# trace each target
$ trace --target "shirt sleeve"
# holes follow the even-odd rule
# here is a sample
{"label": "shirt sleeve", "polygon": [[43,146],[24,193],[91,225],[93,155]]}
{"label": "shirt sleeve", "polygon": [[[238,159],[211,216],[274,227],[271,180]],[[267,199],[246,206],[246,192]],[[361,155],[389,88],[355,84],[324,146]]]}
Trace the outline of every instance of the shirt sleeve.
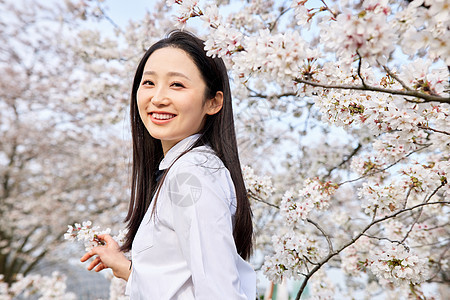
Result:
{"label": "shirt sleeve", "polygon": [[240,258],[237,252],[233,236],[232,212],[235,194],[230,175],[228,171],[224,166],[220,168],[190,163],[181,163],[169,179],[169,195],[172,205],[174,228],[183,254],[192,273],[192,277],[195,293],[195,299],[201,300],[206,299],[247,299],[242,288],[237,265]]}

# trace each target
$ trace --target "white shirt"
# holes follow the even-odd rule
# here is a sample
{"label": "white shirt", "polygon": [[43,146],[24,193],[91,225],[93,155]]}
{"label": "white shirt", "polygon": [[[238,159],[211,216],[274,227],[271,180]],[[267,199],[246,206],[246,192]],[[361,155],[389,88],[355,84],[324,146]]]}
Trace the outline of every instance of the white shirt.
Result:
{"label": "white shirt", "polygon": [[162,184],[156,206],[156,214],[151,218],[154,201],[149,207],[137,232],[132,245],[132,256],[133,268],[127,284],[127,293],[131,300],[185,300],[256,299],[256,275],[252,268],[237,252],[233,237],[233,219],[236,207],[235,189],[229,172],[209,146],[196,147],[175,161],[180,154],[191,146],[200,135],[196,134],[182,140],[169,150],[160,164],[159,169],[166,169],[174,162]]}

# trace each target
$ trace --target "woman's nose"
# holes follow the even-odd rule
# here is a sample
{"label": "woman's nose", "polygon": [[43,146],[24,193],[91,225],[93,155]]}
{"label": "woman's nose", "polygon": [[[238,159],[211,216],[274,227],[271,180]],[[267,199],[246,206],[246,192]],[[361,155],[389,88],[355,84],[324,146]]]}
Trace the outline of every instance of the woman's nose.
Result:
{"label": "woman's nose", "polygon": [[168,104],[169,99],[168,99],[166,91],[162,88],[158,88],[160,89],[156,89],[155,93],[152,97],[150,102],[156,106],[167,104]]}

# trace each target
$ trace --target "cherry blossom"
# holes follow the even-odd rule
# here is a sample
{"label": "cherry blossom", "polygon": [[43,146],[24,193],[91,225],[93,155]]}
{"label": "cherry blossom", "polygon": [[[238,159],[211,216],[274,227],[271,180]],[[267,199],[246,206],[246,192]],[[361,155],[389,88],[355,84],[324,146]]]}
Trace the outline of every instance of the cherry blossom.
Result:
{"label": "cherry blossom", "polygon": [[385,279],[397,285],[405,283],[418,284],[427,278],[428,274],[427,260],[407,251],[403,246],[397,246],[391,245],[382,250],[373,251],[369,257],[369,266],[371,270],[377,277]]}
{"label": "cherry blossom", "polygon": [[[388,299],[439,298],[439,286],[448,284],[449,165],[449,63],[449,6],[446,0],[391,1],[387,0],[343,1],[225,1],[161,0],[140,19],[135,17],[125,26],[118,26],[107,13],[108,1],[69,0],[59,6],[31,5],[25,10],[13,1],[2,2],[0,68],[5,79],[0,84],[0,233],[0,258],[7,260],[7,267],[19,262],[23,267],[20,271],[5,272],[0,288],[3,294],[10,292],[9,285],[17,278],[17,290],[33,280],[29,271],[43,253],[55,258],[68,256],[61,237],[68,228],[65,238],[94,246],[95,235],[109,228],[123,238],[123,221],[129,195],[127,170],[130,150],[123,123],[133,72],[144,51],[174,26],[185,27],[195,17],[201,26],[190,28],[204,38],[207,55],[222,57],[228,67],[232,86],[236,128],[244,177],[254,214],[255,254],[252,260],[255,268],[274,281],[291,278],[301,282],[296,298],[303,297],[307,283],[317,298],[347,298],[384,296]],[[111,299],[123,298],[123,282],[111,281]],[[331,275],[333,271],[347,276],[342,292]],[[110,24],[113,34],[98,30],[96,23]],[[74,220],[87,220],[97,223],[74,224]]]}

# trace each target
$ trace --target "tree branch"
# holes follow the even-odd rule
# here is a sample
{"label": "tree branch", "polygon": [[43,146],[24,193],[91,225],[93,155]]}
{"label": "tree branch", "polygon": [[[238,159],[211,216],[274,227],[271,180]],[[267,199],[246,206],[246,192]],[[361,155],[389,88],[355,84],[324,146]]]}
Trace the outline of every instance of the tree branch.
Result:
{"label": "tree branch", "polygon": [[409,247],[405,245],[400,241],[396,240],[392,240],[388,238],[384,237],[380,237],[367,234],[363,234],[363,236],[365,236],[369,238],[379,240],[379,241],[386,240],[390,242],[391,243],[402,244],[405,248],[409,249]]}
{"label": "tree branch", "polygon": [[280,209],[280,207],[274,204],[268,202],[264,200],[263,200],[252,193],[250,192],[249,191],[248,195],[250,198],[259,202],[261,202],[265,204],[275,208]]}
{"label": "tree branch", "polygon": [[314,225],[323,235],[326,239],[328,244],[329,250],[329,254],[333,252],[334,252],[332,243],[330,239],[328,234],[323,230],[319,224],[315,222],[308,218],[305,220],[310,223]]}
{"label": "tree branch", "polygon": [[294,81],[298,83],[301,83],[316,87],[331,89],[357,90],[366,91],[371,91],[385,93],[389,94],[396,95],[410,96],[422,99],[424,100],[416,103],[436,102],[443,103],[450,103],[450,97],[446,97],[431,95],[423,93],[413,90],[406,91],[396,90],[384,88],[368,85],[364,86],[365,85],[341,85],[325,84],[302,79],[300,78],[295,78]]}
{"label": "tree branch", "polygon": [[354,179],[344,181],[338,184],[340,186],[346,183],[350,183],[356,181],[357,181],[363,178],[374,175],[380,172],[382,172],[394,166],[401,161],[406,158],[413,154],[422,150],[430,146],[432,144],[429,144],[425,145],[423,147],[412,151],[403,157],[399,159],[393,163],[381,169],[377,169],[376,171],[372,172],[370,172],[359,177]]}
{"label": "tree branch", "polygon": [[[417,217],[415,218],[408,231],[401,241],[402,244],[407,238],[412,231],[415,225],[418,221],[421,215],[423,210],[423,206],[419,209]],[[428,198],[426,195],[423,203],[426,203],[437,193],[438,189],[435,189]],[[443,186],[443,184],[440,185]]]}
{"label": "tree branch", "polygon": [[358,76],[360,79],[363,87],[366,88],[369,86],[366,84],[364,79],[361,73],[362,58],[358,51],[356,51],[357,54],[359,58],[357,72]]}
{"label": "tree branch", "polygon": [[428,126],[422,125],[417,126],[422,129],[427,130],[433,131],[439,133],[445,134],[446,135],[450,135],[450,133],[445,131],[439,130],[432,128],[431,128]]}
{"label": "tree branch", "polygon": [[330,9],[328,5],[326,4],[325,0],[321,0],[321,1],[323,4],[326,10],[327,10],[332,14],[334,18],[336,18],[338,14]]}
{"label": "tree branch", "polygon": [[[305,277],[295,299],[298,300],[300,299],[300,297],[304,290],[308,281],[315,272],[316,272],[326,263],[332,258],[337,255],[345,249],[356,242],[359,238],[365,234],[370,228],[376,224],[395,217],[400,214],[422,207],[426,205],[445,204],[450,204],[450,201],[439,201],[435,202],[426,202],[416,205],[412,207],[403,209],[396,212],[390,215],[375,220],[376,212],[374,213],[374,217],[371,223],[368,224],[357,236],[353,238],[339,249],[334,252],[329,254],[312,269]],[[444,185],[442,184],[436,188],[434,192],[428,197],[430,198]]]}
{"label": "tree branch", "polygon": [[380,64],[389,76],[393,78],[398,82],[399,82],[402,87],[406,90],[408,91],[412,91],[412,89],[405,84],[399,77],[390,70],[387,66]]}
{"label": "tree branch", "polygon": [[268,23],[270,24],[269,29],[270,32],[272,32],[280,18],[287,12],[292,9],[291,8],[290,6],[289,8],[282,10],[273,23]]}
{"label": "tree branch", "polygon": [[326,178],[330,176],[332,171],[342,166],[349,161],[352,157],[358,153],[358,152],[362,147],[361,143],[358,143],[357,147],[347,156],[345,158],[340,164],[330,169],[325,177]]}
{"label": "tree branch", "polygon": [[279,98],[291,96],[297,96],[297,93],[293,92],[288,92],[276,95],[273,95],[271,96],[263,94],[252,89],[246,85],[244,86],[248,89],[247,90],[254,94],[250,95],[251,98],[266,98],[264,99],[273,98]]}

